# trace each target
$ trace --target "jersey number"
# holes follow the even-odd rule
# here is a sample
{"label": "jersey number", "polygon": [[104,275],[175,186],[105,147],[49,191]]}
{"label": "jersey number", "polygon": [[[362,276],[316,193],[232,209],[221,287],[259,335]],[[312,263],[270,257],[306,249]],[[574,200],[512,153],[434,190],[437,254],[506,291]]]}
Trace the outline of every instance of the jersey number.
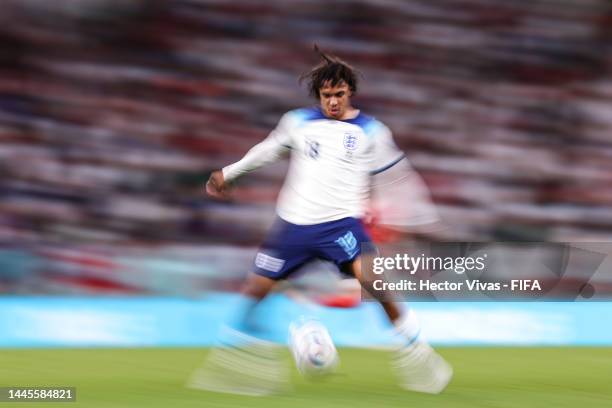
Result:
{"label": "jersey number", "polygon": [[314,141],[306,141],[306,155],[314,159],[318,158],[319,154],[320,146],[318,142]]}

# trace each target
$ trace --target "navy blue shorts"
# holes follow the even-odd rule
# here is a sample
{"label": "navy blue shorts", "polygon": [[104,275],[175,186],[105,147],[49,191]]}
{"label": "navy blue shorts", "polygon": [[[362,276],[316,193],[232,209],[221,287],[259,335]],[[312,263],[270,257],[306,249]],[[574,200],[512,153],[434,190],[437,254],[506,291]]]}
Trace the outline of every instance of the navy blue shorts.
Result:
{"label": "navy blue shorts", "polygon": [[276,280],[287,278],[293,272],[308,261],[317,258],[334,262],[338,266],[353,260],[361,254],[363,245],[372,246],[371,240],[359,219],[349,217],[333,221],[311,225],[296,225],[277,218],[268,236],[256,256],[254,264],[254,273]]}

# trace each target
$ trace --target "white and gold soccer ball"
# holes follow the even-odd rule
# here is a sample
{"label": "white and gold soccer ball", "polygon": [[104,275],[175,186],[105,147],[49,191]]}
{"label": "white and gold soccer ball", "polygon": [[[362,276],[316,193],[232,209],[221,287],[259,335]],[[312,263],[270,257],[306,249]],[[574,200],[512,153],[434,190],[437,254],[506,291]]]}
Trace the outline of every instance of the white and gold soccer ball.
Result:
{"label": "white and gold soccer ball", "polygon": [[338,353],[327,329],[323,324],[316,320],[302,320],[299,322],[295,322],[290,325],[289,333],[290,341],[290,349],[294,358],[298,371],[307,378],[313,378],[322,377],[333,373],[338,365],[339,361]]}

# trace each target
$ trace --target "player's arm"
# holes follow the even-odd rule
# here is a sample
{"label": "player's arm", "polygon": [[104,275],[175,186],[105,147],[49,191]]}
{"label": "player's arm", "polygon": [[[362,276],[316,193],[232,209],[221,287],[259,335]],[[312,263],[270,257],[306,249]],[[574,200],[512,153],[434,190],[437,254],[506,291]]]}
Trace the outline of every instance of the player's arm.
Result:
{"label": "player's arm", "polygon": [[394,141],[390,130],[385,126],[380,124],[375,136],[376,142],[374,160],[371,172],[371,205],[378,218],[377,223],[399,230],[420,230],[438,227],[440,220],[425,183],[421,177],[410,164],[403,151],[398,148]]}
{"label": "player's arm", "polygon": [[285,153],[291,149],[291,143],[290,120],[285,114],[276,128],[272,131],[268,137],[258,144],[251,148],[241,160],[225,167],[212,173],[206,185],[206,192],[210,195],[217,198],[226,198],[232,182],[241,176],[267,164],[277,161],[283,157]]}

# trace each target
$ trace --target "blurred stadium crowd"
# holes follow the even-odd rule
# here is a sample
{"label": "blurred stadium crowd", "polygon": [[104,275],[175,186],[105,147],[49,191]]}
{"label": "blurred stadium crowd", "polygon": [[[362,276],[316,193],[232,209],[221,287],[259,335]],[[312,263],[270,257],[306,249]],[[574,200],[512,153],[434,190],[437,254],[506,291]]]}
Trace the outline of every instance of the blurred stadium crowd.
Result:
{"label": "blurred stadium crowd", "polygon": [[233,288],[249,266],[254,250],[274,216],[273,204],[287,164],[268,167],[242,181],[231,203],[216,203],[204,197],[202,186],[210,171],[234,161],[265,136],[286,110],[314,103],[297,84],[299,74],[318,61],[311,49],[314,42],[354,64],[365,77],[355,104],[390,125],[398,143],[426,181],[447,228],[428,238],[458,240],[609,241],[612,236],[612,3],[607,0],[544,0],[522,1],[466,0],[374,0],[326,2],[321,0],[275,1],[131,0],[4,0],[0,9],[0,187],[0,290],[5,292],[196,293],[205,288]]}

